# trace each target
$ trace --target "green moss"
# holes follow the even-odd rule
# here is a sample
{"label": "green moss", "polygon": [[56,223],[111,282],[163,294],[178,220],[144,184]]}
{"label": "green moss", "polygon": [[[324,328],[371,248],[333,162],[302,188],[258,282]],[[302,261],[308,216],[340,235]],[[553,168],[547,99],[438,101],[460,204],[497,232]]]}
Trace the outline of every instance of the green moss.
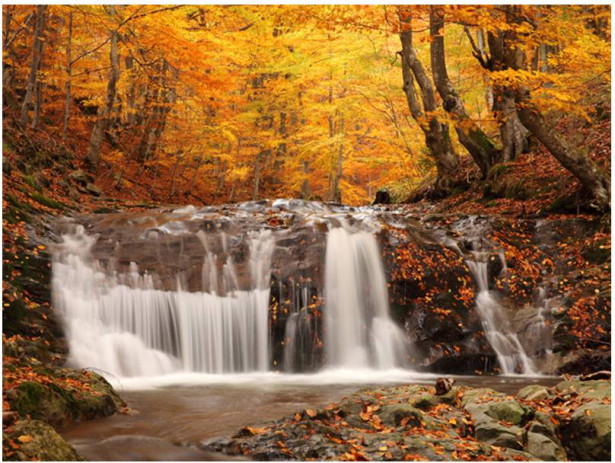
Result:
{"label": "green moss", "polygon": [[41,192],[42,188],[38,181],[31,175],[24,175],[23,178],[24,182],[36,190],[36,191]]}
{"label": "green moss", "polygon": [[32,382],[22,382],[15,392],[16,399],[11,402],[11,408],[17,412],[20,416],[24,417],[27,415],[34,417],[40,417],[40,409],[41,403],[48,392],[44,386],[38,383]]}
{"label": "green moss", "polygon": [[63,210],[65,209],[64,205],[40,193],[35,192],[30,194],[30,195],[34,200],[43,205],[54,209]]}

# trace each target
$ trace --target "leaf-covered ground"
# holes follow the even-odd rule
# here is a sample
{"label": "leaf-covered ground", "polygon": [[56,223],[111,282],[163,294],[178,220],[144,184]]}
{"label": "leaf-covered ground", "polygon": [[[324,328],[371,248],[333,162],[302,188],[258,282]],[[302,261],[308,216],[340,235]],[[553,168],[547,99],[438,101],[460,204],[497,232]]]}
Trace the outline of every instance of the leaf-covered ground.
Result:
{"label": "leaf-covered ground", "polygon": [[322,409],[306,409],[276,421],[260,423],[242,428],[232,439],[207,443],[204,447],[257,460],[385,460],[404,461],[517,460],[610,459],[610,381],[564,381],[555,387],[529,386],[511,396],[488,389],[454,387],[445,395],[435,395],[435,388],[424,386],[401,386],[364,390]]}

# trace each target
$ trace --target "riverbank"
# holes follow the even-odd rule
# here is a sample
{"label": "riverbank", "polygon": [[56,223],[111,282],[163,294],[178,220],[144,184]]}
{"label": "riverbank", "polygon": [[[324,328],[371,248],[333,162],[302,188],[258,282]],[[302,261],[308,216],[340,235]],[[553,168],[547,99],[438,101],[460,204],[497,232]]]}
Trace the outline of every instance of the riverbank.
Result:
{"label": "riverbank", "polygon": [[323,408],[305,408],[276,421],[258,422],[242,428],[230,439],[219,439],[203,444],[202,448],[257,460],[345,460],[349,461],[378,460],[403,461],[504,460],[588,460],[611,461],[610,380],[583,381],[565,380],[551,388],[535,385],[524,387],[516,395],[508,395],[485,388],[454,387],[444,394],[437,396],[432,386],[408,385],[361,390],[337,403],[333,403]]}

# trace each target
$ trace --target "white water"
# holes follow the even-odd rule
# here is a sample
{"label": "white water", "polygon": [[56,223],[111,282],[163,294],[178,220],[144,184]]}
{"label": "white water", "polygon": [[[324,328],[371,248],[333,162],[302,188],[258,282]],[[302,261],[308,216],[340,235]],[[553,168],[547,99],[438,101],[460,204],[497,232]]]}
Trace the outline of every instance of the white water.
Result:
{"label": "white water", "polygon": [[[268,332],[269,277],[274,246],[270,231],[254,234],[250,240],[250,264],[253,289],[246,291],[235,291],[219,297],[213,289],[211,293],[182,291],[180,283],[176,291],[154,290],[152,276],[140,275],[136,266],[132,265],[128,278],[106,275],[89,257],[89,250],[96,239],[85,235],[82,227],[76,234],[64,237],[63,249],[54,263],[54,302],[61,312],[66,323],[71,362],[80,367],[94,367],[117,377],[154,376],[180,372],[227,373],[267,371],[269,361]],[[211,276],[214,265],[207,256],[203,265]],[[217,278],[211,277],[212,286],[216,288]]]}
{"label": "white water", "polygon": [[382,260],[376,240],[372,233],[364,232],[352,233],[341,227],[331,229],[328,234],[326,256],[325,285],[325,344],[327,363],[330,367],[347,368],[365,368],[369,367],[381,369],[400,367],[405,366],[406,348],[403,331],[390,319],[388,294]]}
{"label": "white water", "polygon": [[505,310],[488,286],[488,268],[485,254],[474,251],[474,260],[467,260],[468,266],[475,278],[478,291],[476,298],[476,308],[481,320],[487,339],[494,350],[503,373],[507,375],[518,373],[533,375],[537,374],[533,362],[528,356],[521,343],[518,336],[512,329]]}

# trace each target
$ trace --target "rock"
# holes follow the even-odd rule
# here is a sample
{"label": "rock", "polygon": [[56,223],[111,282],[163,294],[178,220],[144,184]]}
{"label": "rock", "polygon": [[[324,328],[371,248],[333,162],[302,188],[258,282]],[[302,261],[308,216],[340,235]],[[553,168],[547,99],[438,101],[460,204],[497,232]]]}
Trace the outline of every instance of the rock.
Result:
{"label": "rock", "polygon": [[517,393],[518,397],[525,400],[543,400],[552,395],[547,388],[543,386],[537,385],[531,385],[523,388]]}
{"label": "rock", "polygon": [[445,394],[450,391],[455,382],[455,379],[449,378],[438,378],[435,386],[436,390],[435,395],[440,396]]}
{"label": "rock", "polygon": [[376,194],[376,196],[374,200],[373,205],[380,204],[390,204],[391,202],[390,194],[388,190],[378,190]]}
{"label": "rock", "polygon": [[450,391],[445,394],[438,396],[427,392],[419,394],[414,398],[410,399],[410,404],[419,409],[424,410],[428,410],[436,406],[441,403],[452,404],[454,403],[457,396],[457,392],[459,391],[459,387],[453,387]]}
{"label": "rock", "polygon": [[580,381],[605,380],[610,380],[611,378],[611,372],[608,370],[603,370],[594,373],[586,374],[580,377]]}
{"label": "rock", "polygon": [[[16,423],[14,428],[9,437],[18,442],[19,448],[15,450],[15,457],[20,460],[53,461],[81,461],[83,460],[71,446],[48,424],[42,421],[36,420],[21,420]],[[5,454],[2,456],[11,458],[14,456]]]}
{"label": "rock", "polygon": [[555,387],[560,393],[560,395],[574,395],[581,394],[585,399],[602,400],[611,397],[611,385],[610,381],[588,381],[573,380],[569,381],[565,381],[558,383]]}
{"label": "rock", "polygon": [[86,174],[83,170],[79,169],[74,171],[69,174],[70,178],[85,186],[86,185],[90,182],[91,177]]}
{"label": "rock", "polygon": [[475,419],[475,436],[477,440],[487,443],[491,445],[513,449],[522,450],[523,448],[524,430],[516,426],[505,427],[494,420]]}
{"label": "rock", "polygon": [[526,442],[523,449],[534,456],[538,459],[547,461],[562,460],[566,460],[566,454],[562,446],[552,440],[544,435],[532,432],[527,432]]}
{"label": "rock", "polygon": [[19,416],[16,412],[8,411],[3,411],[2,416],[2,421],[3,425],[8,426],[12,424],[14,422],[19,418]]}
{"label": "rock", "polygon": [[69,187],[68,191],[68,195],[71,200],[75,201],[79,201],[79,200],[81,196],[78,190],[74,188],[70,187]]}
{"label": "rock", "polygon": [[571,415],[569,423],[561,426],[562,439],[567,448],[569,458],[573,460],[585,460],[611,461],[611,408],[610,404],[601,404],[596,401],[592,401],[581,406]]}
{"label": "rock", "polygon": [[421,422],[425,422],[427,418],[425,414],[420,410],[410,405],[402,404],[396,404],[392,405],[387,405],[378,413],[383,423],[387,425],[396,427],[401,425],[401,423],[407,419],[405,426],[410,427],[417,427],[421,426]]}
{"label": "rock", "polygon": [[86,187],[85,187],[87,191],[91,193],[96,196],[101,196],[102,194],[102,190],[97,186],[92,183],[87,183]]}
{"label": "rock", "polygon": [[473,418],[475,426],[475,438],[491,445],[513,449],[522,450],[526,432],[522,427],[533,414],[532,411],[505,395],[489,389],[471,389],[465,391],[462,401],[462,405]]}

